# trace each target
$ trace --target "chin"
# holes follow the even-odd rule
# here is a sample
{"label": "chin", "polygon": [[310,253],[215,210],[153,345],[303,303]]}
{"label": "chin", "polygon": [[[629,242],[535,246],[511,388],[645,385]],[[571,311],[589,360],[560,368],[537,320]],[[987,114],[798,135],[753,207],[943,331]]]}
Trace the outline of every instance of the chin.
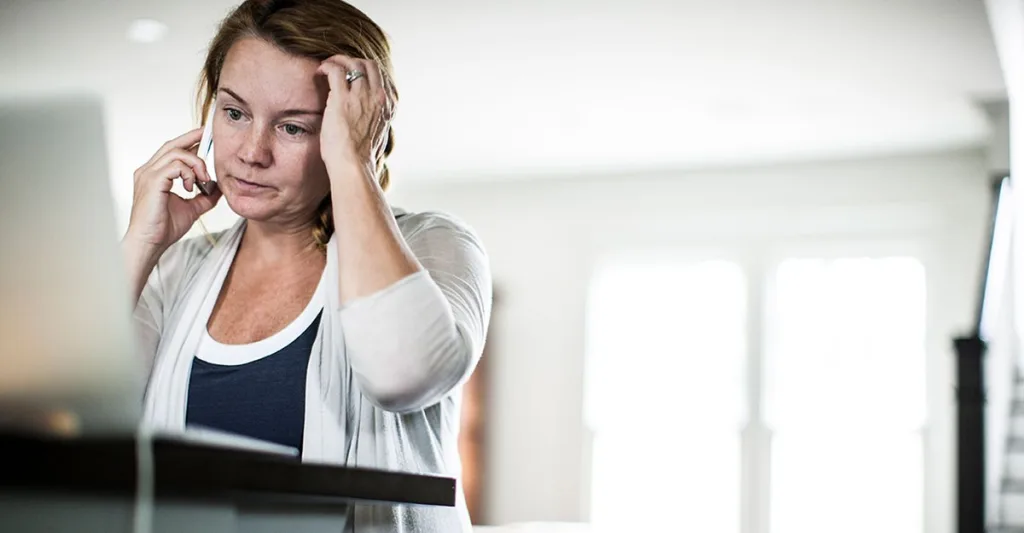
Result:
{"label": "chin", "polygon": [[244,195],[236,195],[224,190],[224,199],[233,212],[246,220],[263,221],[271,219],[280,211],[279,207],[273,198],[263,198]]}

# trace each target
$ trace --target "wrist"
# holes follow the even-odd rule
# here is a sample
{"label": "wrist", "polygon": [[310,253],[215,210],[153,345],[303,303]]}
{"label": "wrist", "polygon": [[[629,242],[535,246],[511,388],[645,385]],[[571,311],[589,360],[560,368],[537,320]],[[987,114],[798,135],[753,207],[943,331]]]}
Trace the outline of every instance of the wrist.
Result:
{"label": "wrist", "polygon": [[376,173],[375,168],[361,158],[339,155],[324,161],[331,184],[332,189],[338,186],[348,187],[353,184],[360,184],[366,181],[376,181],[375,175]]}
{"label": "wrist", "polygon": [[359,169],[362,158],[358,157],[352,149],[340,149],[333,151],[323,158],[326,166],[329,173],[337,172],[352,172]]}
{"label": "wrist", "polygon": [[135,236],[129,232],[122,238],[121,245],[122,252],[130,267],[146,269],[147,266],[151,269],[156,263],[167,247],[154,244],[146,239]]}

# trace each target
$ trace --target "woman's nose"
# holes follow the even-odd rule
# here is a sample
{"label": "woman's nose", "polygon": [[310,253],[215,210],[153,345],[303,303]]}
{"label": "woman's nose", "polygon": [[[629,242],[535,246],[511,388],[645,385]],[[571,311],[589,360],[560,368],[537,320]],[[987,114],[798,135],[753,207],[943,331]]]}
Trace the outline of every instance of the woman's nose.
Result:
{"label": "woman's nose", "polygon": [[269,166],[272,159],[272,154],[270,148],[270,140],[265,128],[257,127],[252,127],[246,134],[243,142],[238,151],[238,156],[245,164],[263,167]]}

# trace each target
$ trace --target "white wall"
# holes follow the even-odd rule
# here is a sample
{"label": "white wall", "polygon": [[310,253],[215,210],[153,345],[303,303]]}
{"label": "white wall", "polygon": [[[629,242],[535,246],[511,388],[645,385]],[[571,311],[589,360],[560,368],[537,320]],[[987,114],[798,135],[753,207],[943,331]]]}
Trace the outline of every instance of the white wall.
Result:
{"label": "white wall", "polygon": [[924,246],[929,278],[929,404],[932,417],[927,443],[928,498],[926,523],[929,532],[948,533],[953,525],[952,335],[970,328],[989,203],[986,153],[977,151],[728,171],[672,173],[493,183],[456,183],[432,186],[403,184],[401,176],[394,176],[393,203],[411,209],[447,209],[476,227],[488,249],[503,306],[493,322],[492,399],[488,479],[490,519],[495,522],[586,520],[586,453],[588,437],[582,418],[586,291],[592,268],[603,254],[625,248],[662,247],[729,247],[755,253],[770,253],[779,246],[807,239],[863,238],[910,239]]}

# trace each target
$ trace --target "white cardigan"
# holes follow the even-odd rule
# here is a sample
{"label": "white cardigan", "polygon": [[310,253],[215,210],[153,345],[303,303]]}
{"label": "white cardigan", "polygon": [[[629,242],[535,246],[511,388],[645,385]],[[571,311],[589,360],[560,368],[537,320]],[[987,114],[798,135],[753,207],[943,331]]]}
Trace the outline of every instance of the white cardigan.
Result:
{"label": "white cardigan", "polygon": [[[402,235],[426,271],[413,274],[376,293],[343,306],[339,303],[336,238],[329,241],[325,277],[328,307],[322,318],[310,358],[307,376],[302,460],[459,477],[462,472],[457,448],[462,383],[471,374],[481,354],[491,312],[492,284],[486,253],[471,229],[453,217],[438,213],[406,213],[394,207]],[[216,246],[204,238],[190,238],[173,245],[161,258],[145,286],[134,314],[146,360],[152,366],[145,400],[145,420],[153,429],[181,430],[184,426],[190,366],[244,231],[246,221],[242,220],[216,237]],[[357,505],[353,514],[354,532],[470,532],[470,526],[460,482],[456,508],[409,506]]]}

